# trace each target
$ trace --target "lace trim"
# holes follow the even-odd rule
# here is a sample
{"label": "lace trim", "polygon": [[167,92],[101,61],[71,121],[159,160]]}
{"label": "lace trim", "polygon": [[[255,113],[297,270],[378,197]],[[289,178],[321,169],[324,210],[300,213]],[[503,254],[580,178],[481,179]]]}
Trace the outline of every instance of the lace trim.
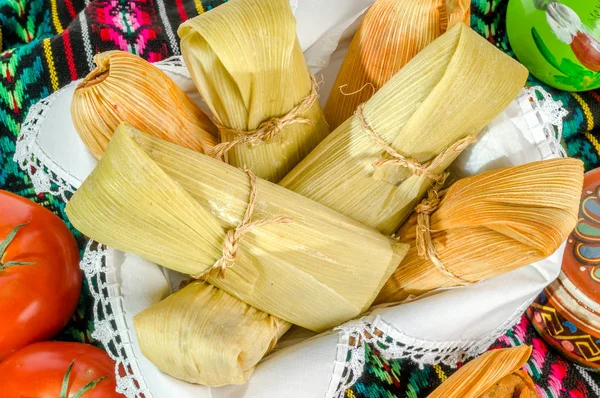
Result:
{"label": "lace trim", "polygon": [[117,383],[117,392],[124,394],[127,398],[151,398],[152,395],[137,364],[129,329],[127,328],[117,275],[117,270],[113,267],[108,267],[106,261],[108,254],[105,246],[90,239],[87,244],[80,267],[84,272],[93,299],[94,331],[91,336],[102,344],[111,358],[115,361],[115,371]]}
{"label": "lace trim", "polygon": [[563,124],[564,119],[569,113],[563,106],[562,101],[555,101],[551,95],[540,86],[535,86],[524,89],[524,95],[519,97],[519,101],[528,101],[534,112],[525,113],[524,118],[531,130],[541,129],[546,139],[540,144],[540,148],[545,159],[553,155],[563,157],[569,157],[562,144]]}
{"label": "lace trim", "polygon": [[66,203],[75,190],[73,187],[81,185],[79,180],[61,167],[57,167],[54,163],[44,152],[37,141],[38,136],[46,116],[58,96],[67,89],[78,82],[72,82],[46,98],[41,100],[31,107],[23,124],[19,135],[16,142],[16,150],[13,159],[19,166],[30,178],[36,193],[49,193],[55,196],[60,196]]}
{"label": "lace trim", "polygon": [[341,398],[345,396],[345,392],[354,385],[363,373],[365,362],[365,352],[363,347],[364,343],[376,346],[382,357],[387,360],[396,360],[407,359],[417,364],[422,368],[427,365],[442,364],[453,367],[458,363],[480,355],[484,352],[501,336],[516,325],[520,320],[523,313],[535,299],[531,299],[520,306],[509,319],[483,338],[478,340],[436,341],[424,340],[409,336],[388,323],[379,315],[373,318],[369,316],[349,322],[334,329],[339,332],[338,349],[331,382],[327,396],[329,398]]}

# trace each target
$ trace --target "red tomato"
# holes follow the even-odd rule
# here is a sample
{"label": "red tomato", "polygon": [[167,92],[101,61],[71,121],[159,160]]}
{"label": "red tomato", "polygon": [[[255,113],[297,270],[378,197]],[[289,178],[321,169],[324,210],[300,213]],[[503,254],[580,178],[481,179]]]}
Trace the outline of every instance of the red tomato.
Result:
{"label": "red tomato", "polygon": [[0,361],[18,349],[34,342],[50,339],[64,327],[75,310],[81,290],[82,276],[79,267],[79,252],[75,239],[65,224],[55,215],[45,208],[19,196],[0,190]]}
{"label": "red tomato", "polygon": [[[4,360],[0,365],[0,393],[3,398],[70,398],[79,393],[82,398],[120,398],[124,396],[116,392],[115,369],[115,362],[102,350],[89,344],[60,342],[43,342],[30,345],[18,351]],[[72,364],[69,374],[67,372]]]}

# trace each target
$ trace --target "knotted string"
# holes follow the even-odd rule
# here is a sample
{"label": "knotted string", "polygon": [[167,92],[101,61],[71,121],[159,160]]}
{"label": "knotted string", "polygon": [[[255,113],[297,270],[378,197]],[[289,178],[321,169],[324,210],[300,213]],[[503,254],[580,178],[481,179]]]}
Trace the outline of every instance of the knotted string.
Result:
{"label": "knotted string", "polygon": [[433,160],[423,163],[421,163],[414,159],[403,156],[399,153],[386,142],[370,127],[365,118],[364,113],[364,103],[358,106],[355,114],[362,127],[392,159],[386,159],[382,158],[375,161],[373,165],[377,167],[387,164],[397,164],[408,169],[413,175],[420,176],[424,176],[438,182],[445,180],[445,173],[434,170],[442,168],[444,163],[458,152],[462,152],[467,146],[476,141],[476,137],[468,136],[459,140],[438,155]]}
{"label": "knotted string", "polygon": [[428,258],[438,270],[451,280],[459,285],[467,285],[472,283],[454,274],[439,258],[435,244],[431,235],[431,215],[437,210],[446,191],[442,189],[444,182],[449,173],[444,173],[442,182],[438,182],[428,191],[428,195],[415,209],[417,213],[416,242],[419,257],[424,258]]}
{"label": "knotted string", "polygon": [[256,176],[249,170],[244,170],[250,179],[251,190],[248,205],[243,218],[239,225],[234,229],[229,230],[226,235],[223,243],[222,256],[215,264],[199,276],[193,278],[204,280],[216,272],[220,279],[225,279],[225,274],[227,269],[234,265],[241,240],[245,234],[256,228],[273,223],[282,224],[294,222],[291,217],[283,216],[277,216],[262,220],[251,222],[257,197],[257,187]]}
{"label": "knotted string", "polygon": [[260,141],[267,141],[277,135],[286,127],[295,124],[303,124],[312,125],[314,122],[310,119],[298,116],[310,109],[318,98],[318,84],[314,76],[311,75],[311,92],[296,106],[284,116],[280,118],[274,117],[260,123],[258,127],[254,130],[246,131],[231,129],[221,124],[217,121],[214,121],[221,133],[234,134],[238,137],[231,141],[221,143],[215,146],[207,152],[208,156],[218,159],[222,158],[226,153],[237,145],[246,144],[254,144]]}

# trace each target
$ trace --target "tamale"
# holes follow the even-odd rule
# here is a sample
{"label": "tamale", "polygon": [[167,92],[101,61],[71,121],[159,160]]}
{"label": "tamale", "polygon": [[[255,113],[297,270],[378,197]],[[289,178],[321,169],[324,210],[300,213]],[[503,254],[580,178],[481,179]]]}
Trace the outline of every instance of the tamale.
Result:
{"label": "tamale", "polygon": [[377,0],[370,8],[353,39],[341,67],[325,107],[325,117],[333,131],[351,116],[360,104],[367,101],[409,61],[435,39],[459,22],[469,23],[470,9],[470,0]]}
{"label": "tamale", "polygon": [[[356,115],[346,121],[333,132],[281,181],[280,185],[314,200],[386,234],[391,234],[398,228],[431,184],[433,175],[440,175],[468,144],[468,137],[476,136],[484,126],[505,108],[522,88],[527,76],[527,69],[497,49],[461,22],[434,41],[416,56],[373,96]],[[404,166],[387,155],[392,151],[406,158]],[[408,168],[422,165],[421,176]]]}
{"label": "tamale", "polygon": [[[580,195],[583,184],[583,165],[580,160],[566,158],[536,162],[488,172],[460,180],[448,189],[436,210],[430,216],[430,225],[418,226],[419,215],[413,214],[398,232],[398,240],[412,244],[409,252],[382,290],[376,301],[378,303],[396,302],[440,288],[473,283],[505,273],[548,257],[558,249],[576,225]],[[429,230],[436,257],[420,256],[416,239],[419,227]],[[441,261],[441,265],[433,265],[436,258]]]}
{"label": "tamale", "polygon": [[97,159],[101,158],[114,131],[121,122],[126,122],[144,132],[199,152],[206,152],[217,144],[217,130],[212,122],[164,72],[139,56],[122,51],[108,51],[95,55],[94,60],[96,66],[75,89],[71,106],[71,113],[74,126],[85,145]]}
{"label": "tamale", "polygon": [[277,183],[330,132],[318,100],[316,83],[309,73],[296,33],[296,23],[287,0],[231,0],[218,8],[189,20],[180,26],[178,33],[181,38],[181,49],[187,66],[200,93],[210,108],[220,128],[222,143],[211,151],[211,155],[218,158],[224,154],[228,163],[237,167],[251,169],[258,177]]}
{"label": "tamale", "polygon": [[487,352],[463,366],[431,394],[427,398],[533,398],[538,396],[535,386],[530,376],[520,369],[527,363],[532,351],[531,346],[519,346],[511,348],[494,350]]}
{"label": "tamale", "polygon": [[[123,251],[135,253],[153,262],[186,274],[202,275],[223,260],[232,231],[236,234],[248,207],[252,185],[246,173],[219,161],[142,133],[123,124],[115,133],[103,159],[67,204],[68,218],[78,230],[97,241]],[[209,277],[209,282],[258,309],[314,331],[323,331],[358,315],[368,308],[378,292],[406,253],[408,247],[327,208],[281,187],[260,179],[256,183],[258,194],[255,201],[255,222],[283,215],[292,221],[288,223],[272,223],[251,229],[236,244],[234,265],[228,269],[225,278]]]}
{"label": "tamale", "polygon": [[223,291],[203,282],[192,282],[181,290],[135,316],[134,325],[142,353],[160,369],[171,376],[185,381],[214,387],[231,384],[243,384],[248,380],[255,366],[274,346],[280,336],[289,329],[289,324],[263,312],[255,309]]}

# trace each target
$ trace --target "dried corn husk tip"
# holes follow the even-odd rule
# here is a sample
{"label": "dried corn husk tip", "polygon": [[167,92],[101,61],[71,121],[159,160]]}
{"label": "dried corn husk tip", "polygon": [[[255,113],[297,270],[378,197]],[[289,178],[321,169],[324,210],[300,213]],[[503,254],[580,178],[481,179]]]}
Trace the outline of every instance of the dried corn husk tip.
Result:
{"label": "dried corn husk tip", "polygon": [[556,251],[576,226],[581,191],[583,184],[583,164],[579,159],[563,158],[531,163],[487,172],[457,181],[445,193],[440,203],[433,191],[423,204],[431,214],[424,220],[423,208],[418,206],[419,213],[413,214],[397,233],[399,241],[412,244],[409,252],[380,293],[376,303],[396,302],[440,288],[473,283],[499,275],[546,258]]}
{"label": "dried corn husk tip", "polygon": [[161,70],[138,56],[122,51],[109,51],[95,55],[94,60],[97,65],[77,87],[74,93],[71,108],[71,113],[74,126],[85,145],[98,160],[106,149],[114,131],[121,122],[126,122],[144,132],[198,152],[208,152],[216,143],[216,128],[210,120],[170,78]]}
{"label": "dried corn husk tip", "polygon": [[427,398],[533,398],[538,396],[535,386],[530,376],[524,371],[520,369],[525,365],[531,355],[532,349],[529,345],[489,351],[462,367],[431,394]]}

